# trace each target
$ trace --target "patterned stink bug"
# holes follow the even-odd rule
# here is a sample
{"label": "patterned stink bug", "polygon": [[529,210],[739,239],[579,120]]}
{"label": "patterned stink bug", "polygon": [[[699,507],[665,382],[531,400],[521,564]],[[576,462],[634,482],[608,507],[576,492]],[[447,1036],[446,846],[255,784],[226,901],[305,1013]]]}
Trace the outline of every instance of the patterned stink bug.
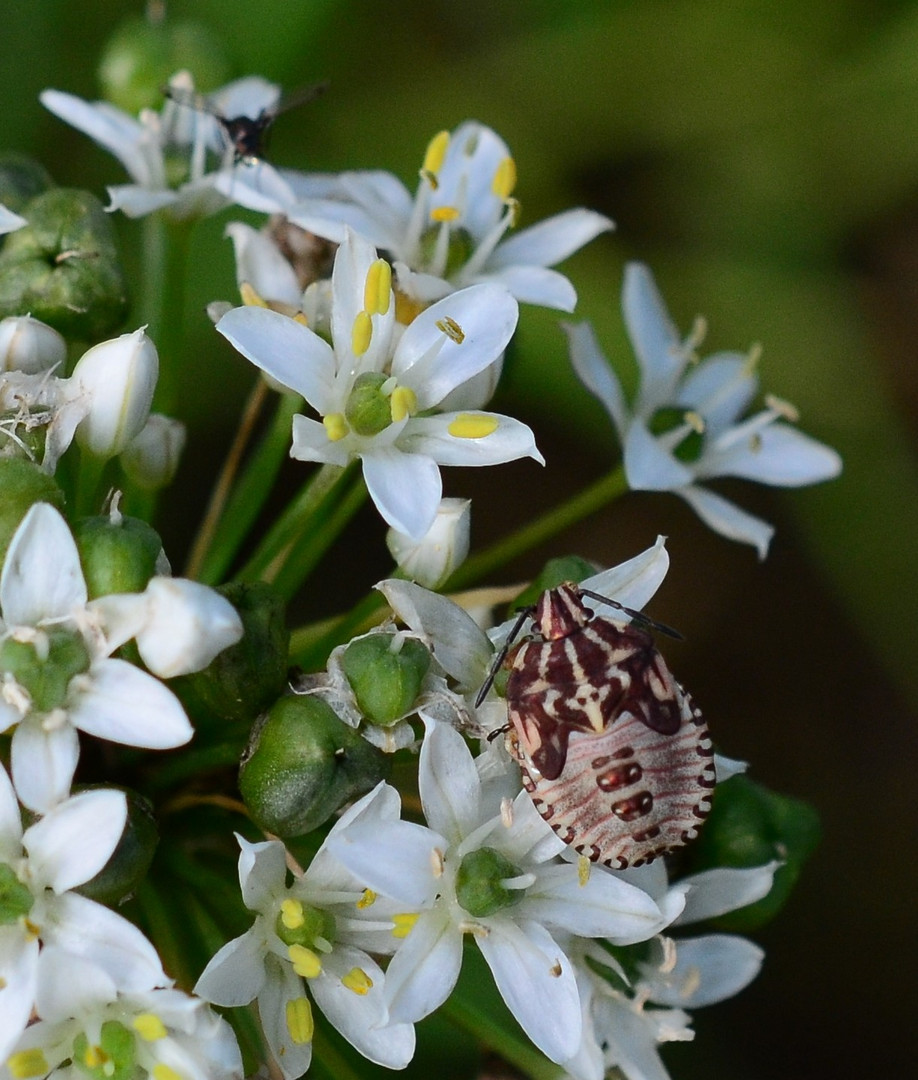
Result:
{"label": "patterned stink bug", "polygon": [[[710,808],[710,792],[715,783],[712,743],[699,710],[671,674],[647,627],[668,629],[624,608],[636,621],[627,622],[593,614],[584,604],[584,595],[621,608],[617,603],[568,583],[544,592],[534,607],[523,610],[495,667],[502,663],[510,669],[506,692],[510,724],[507,730],[507,748],[521,766],[524,785],[540,814],[563,840],[582,855],[615,869],[641,865],[694,839]],[[510,647],[528,617],[540,635]]]}

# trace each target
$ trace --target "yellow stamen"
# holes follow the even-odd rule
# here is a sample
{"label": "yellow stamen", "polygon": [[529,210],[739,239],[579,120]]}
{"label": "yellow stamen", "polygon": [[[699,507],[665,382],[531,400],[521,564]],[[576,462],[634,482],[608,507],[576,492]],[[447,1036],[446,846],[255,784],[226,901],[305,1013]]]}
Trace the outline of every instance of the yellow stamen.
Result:
{"label": "yellow stamen", "polygon": [[447,130],[443,130],[433,137],[427,147],[422,167],[422,173],[436,175],[442,166],[450,140],[450,134]]}
{"label": "yellow stamen", "polygon": [[136,1015],[131,1024],[144,1041],[151,1042],[164,1038],[167,1034],[167,1029],[159,1017],[151,1013]]}
{"label": "yellow stamen", "polygon": [[322,422],[326,429],[328,437],[331,442],[336,442],[348,435],[349,429],[343,413],[333,413],[324,417]]}
{"label": "yellow stamen", "polygon": [[313,978],[319,975],[322,970],[321,960],[314,951],[302,945],[295,944],[288,947],[288,955],[296,974],[305,978]]}
{"label": "yellow stamen", "polygon": [[377,901],[377,894],[371,889],[367,888],[360,899],[356,903],[357,908],[361,910],[368,908]]}
{"label": "yellow stamen", "polygon": [[417,412],[417,396],[410,387],[398,386],[393,392],[390,399],[390,411],[393,422],[398,422]]}
{"label": "yellow stamen", "polygon": [[366,277],[364,301],[366,312],[370,315],[388,313],[391,297],[391,268],[386,260],[379,258],[371,265]]}
{"label": "yellow stamen", "polygon": [[299,323],[304,326],[308,326],[308,320],[306,315],[302,311],[298,311],[295,315],[292,316],[293,320]]}
{"label": "yellow stamen", "polygon": [[423,302],[409,296],[396,290],[395,299],[396,304],[395,315],[397,321],[404,326],[408,325],[428,306]]}
{"label": "yellow stamen", "polygon": [[361,311],[354,319],[352,331],[352,351],[356,358],[362,355],[368,350],[372,334],[372,323],[370,315],[367,311]]}
{"label": "yellow stamen", "polygon": [[445,205],[432,208],[430,212],[430,217],[432,221],[439,223],[456,221],[460,216],[460,212],[458,208],[450,205]]}
{"label": "yellow stamen", "polygon": [[281,905],[281,921],[284,927],[290,930],[295,930],[301,927],[305,920],[304,915],[304,911],[302,903],[296,899],[288,898],[283,901]]}
{"label": "yellow stamen", "polygon": [[510,196],[516,185],[517,179],[516,167],[513,158],[508,156],[503,159],[498,166],[492,180],[492,191],[498,198],[505,200]]}
{"label": "yellow stamen", "polygon": [[372,979],[359,967],[355,967],[342,978],[342,984],[348,989],[360,996],[365,996],[373,985]]}
{"label": "yellow stamen", "polygon": [[799,421],[800,417],[799,411],[792,403],[773,394],[766,394],[764,399],[767,407],[773,410],[777,413],[784,419],[790,422],[795,423]]}
{"label": "yellow stamen", "polygon": [[45,1076],[50,1068],[40,1047],[36,1047],[12,1054],[6,1061],[7,1068],[14,1080],[29,1080],[33,1077]]}
{"label": "yellow stamen", "polygon": [[459,324],[449,316],[445,316],[441,319],[437,320],[435,324],[439,330],[452,340],[455,344],[462,344],[465,338],[465,335]]}
{"label": "yellow stamen", "polygon": [[153,1080],[183,1080],[181,1074],[164,1063],[157,1063],[153,1068],[151,1074]]}
{"label": "yellow stamen", "polygon": [[240,294],[244,305],[251,306],[268,307],[267,303],[248,281],[243,281],[239,286]]}
{"label": "yellow stamen", "polygon": [[392,936],[399,939],[406,938],[413,928],[419,916],[418,913],[400,913],[392,917],[393,925]]}
{"label": "yellow stamen", "polygon": [[495,431],[499,425],[497,418],[492,415],[486,414],[459,413],[448,427],[449,434],[458,438],[475,439],[487,437]]}
{"label": "yellow stamen", "polygon": [[586,856],[582,855],[578,857],[578,883],[580,887],[585,887],[589,881],[591,865],[590,861]]}
{"label": "yellow stamen", "polygon": [[83,1056],[83,1061],[84,1065],[91,1069],[97,1069],[111,1059],[99,1046],[87,1046],[86,1050]]}
{"label": "yellow stamen", "polygon": [[22,924],[30,941],[41,937],[41,928],[37,924],[27,917],[25,917]]}
{"label": "yellow stamen", "polygon": [[312,1041],[314,1033],[314,1021],[310,1001],[305,997],[300,997],[287,1001],[285,1009],[285,1018],[287,1029],[293,1042],[298,1045],[303,1045]]}
{"label": "yellow stamen", "polygon": [[704,419],[697,411],[691,410],[687,410],[684,414],[683,419],[696,433],[700,435],[704,433],[706,426]]}
{"label": "yellow stamen", "polygon": [[509,225],[511,228],[516,227],[519,221],[521,213],[521,205],[518,199],[512,197],[505,200],[505,203],[509,212]]}

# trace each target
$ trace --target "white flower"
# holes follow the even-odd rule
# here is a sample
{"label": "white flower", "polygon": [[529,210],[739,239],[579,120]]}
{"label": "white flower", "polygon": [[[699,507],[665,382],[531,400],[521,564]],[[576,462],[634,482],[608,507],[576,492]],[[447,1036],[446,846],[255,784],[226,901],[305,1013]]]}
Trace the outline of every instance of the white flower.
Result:
{"label": "white flower", "polygon": [[304,397],[321,417],[321,422],[299,415],[294,418],[292,457],[343,466],[360,457],[367,487],[382,516],[393,527],[414,538],[422,536],[434,522],[442,491],[439,465],[493,465],[526,456],[542,461],[529,428],[511,418],[479,411],[430,414],[453,391],[492,364],[510,339],[517,321],[517,304],[504,288],[490,283],[471,286],[428,308],[395,340],[395,306],[388,264],[361,237],[349,232],[338,251],[333,274],[332,345],[295,320],[261,307],[239,307],[227,313],[216,327],[241,353],[278,382]]}
{"label": "white flower", "polygon": [[389,530],[386,540],[389,551],[401,571],[408,577],[427,588],[436,590],[464,562],[468,554],[470,538],[470,500],[443,498],[440,502],[435,519],[430,529],[419,539],[412,538],[394,529]]}
{"label": "white flower", "polygon": [[168,485],[174,477],[186,440],[186,428],[182,422],[159,413],[151,413],[141,431],[128,443],[120,456],[120,462],[127,476],[142,489],[154,491]]}
{"label": "white flower", "polygon": [[44,949],[58,976],[52,979],[43,971],[35,1001],[40,1019],[28,1027],[11,1052],[0,1078],[42,1077],[52,1070],[54,1077],[96,1075],[129,1076],[138,1080],[171,1077],[186,1080],[243,1080],[242,1058],[231,1027],[203,1002],[179,991],[167,988],[124,991],[106,971],[89,960],[61,954],[54,945]]}
{"label": "white flower", "polygon": [[568,278],[551,268],[613,225],[606,216],[584,209],[569,210],[505,238],[519,216],[519,205],[513,196],[517,169],[506,144],[493,130],[475,121],[465,121],[452,133],[441,131],[428,146],[414,197],[395,175],[380,171],[349,171],[334,177],[274,175],[268,198],[265,184],[240,176],[232,198],[255,209],[278,209],[309,232],[340,242],[349,226],[391,257],[396,271],[401,304],[400,321],[407,323],[424,306],[470,284],[485,281],[499,282],[520,301],[573,312],[577,295]]}
{"label": "white flower", "polygon": [[82,957],[101,967],[118,988],[135,991],[168,983],[153,947],[133,925],[107,908],[70,891],[95,876],[105,866],[121,838],[128,812],[123,791],[97,790],[71,796],[23,832],[17,798],[5,770],[0,765],[0,879],[3,885],[0,903],[0,1062],[5,1059],[28,1021],[40,984],[65,986],[71,982],[74,957]]}
{"label": "white flower", "polygon": [[[171,78],[169,86],[180,100],[167,99],[159,113],[145,108],[137,119],[107,102],[90,103],[67,93],[51,89],[41,92],[40,99],[47,109],[89,136],[119,159],[133,183],[109,187],[110,210],[122,210],[128,217],[140,217],[166,207],[177,219],[209,214],[221,208],[227,201],[213,185],[221,170],[206,173],[208,152],[231,152],[218,119],[210,112],[193,107],[195,98],[192,80],[186,71]],[[254,76],[227,85],[206,99],[210,110],[230,118],[245,116],[255,118],[278,101],[279,87]],[[182,174],[177,183],[173,181],[177,166]]]}
{"label": "white flower", "polygon": [[6,234],[15,231],[26,226],[29,222],[24,217],[10,210],[5,206],[0,203],[0,235]]}
{"label": "white flower", "polygon": [[411,1023],[429,1014],[447,999],[459,977],[464,935],[471,934],[490,967],[502,997],[531,1040],[552,1060],[562,1062],[576,1053],[581,1040],[581,1010],[574,969],[555,934],[608,938],[622,945],[645,940],[660,930],[683,905],[679,897],[666,915],[647,893],[596,867],[584,875],[578,866],[555,858],[564,846],[538,815],[526,793],[506,798],[507,783],[483,781],[462,736],[446,725],[429,722],[420,755],[419,788],[428,828],[400,821],[355,826],[329,842],[329,848],[373,890],[420,911],[412,930],[389,964],[385,979],[391,1019]]}
{"label": "white flower", "polygon": [[13,728],[11,759],[13,776],[21,801],[32,810],[45,811],[68,792],[79,754],[78,731],[123,744],[158,749],[176,747],[190,740],[192,729],[177,698],[157,679],[131,664],[109,654],[128,638],[108,638],[100,600],[87,603],[87,590],[76,545],[64,519],[53,507],[39,502],[30,508],[10,542],[0,581],[0,729]]}
{"label": "white flower", "polygon": [[229,1007],[245,1005],[255,998],[268,1045],[285,1079],[292,1080],[305,1072],[311,1062],[313,1029],[311,997],[333,1025],[365,1058],[390,1068],[403,1068],[414,1054],[414,1030],[409,1023],[391,1022],[384,993],[385,974],[369,952],[389,953],[398,945],[400,930],[397,909],[368,891],[365,884],[339,865],[330,853],[330,846],[352,828],[365,825],[371,832],[398,817],[399,801],[394,789],[381,785],[342,815],[306,871],[288,885],[284,846],[278,840],[252,844],[237,836],[242,850],[239,863],[240,882],[246,907],[258,914],[249,932],[225,945],[210,962],[195,987],[195,993],[212,1002]]}
{"label": "white flower", "polygon": [[626,267],[623,295],[625,323],[639,363],[641,381],[633,404],[627,404],[620,384],[588,323],[566,326],[572,362],[582,382],[606,407],[622,442],[626,477],[633,490],[670,490],[686,500],[707,525],[728,538],[753,544],[764,559],[774,528],[698,483],[720,476],[736,476],[775,486],[794,487],[819,482],[838,475],[842,463],[835,451],[798,431],[784,420],[795,419],[792,408],[776,399],[766,399],[766,409],[742,419],[756,393],[755,356],[723,352],[698,361],[693,352],[699,335],[681,341],[647,267],[634,262]]}
{"label": "white flower", "polygon": [[17,371],[32,374],[55,370],[65,364],[67,357],[67,342],[59,332],[44,322],[26,315],[6,317],[0,323],[0,372]]}

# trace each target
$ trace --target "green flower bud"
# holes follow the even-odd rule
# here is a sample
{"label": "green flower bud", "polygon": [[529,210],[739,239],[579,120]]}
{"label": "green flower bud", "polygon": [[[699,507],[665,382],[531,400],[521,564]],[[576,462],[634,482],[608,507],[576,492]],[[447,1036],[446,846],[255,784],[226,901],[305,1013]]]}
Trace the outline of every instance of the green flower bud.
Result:
{"label": "green flower bud", "polygon": [[0,203],[13,212],[21,212],[28,201],[45,191],[53,185],[52,177],[41,164],[24,155],[12,152],[0,154]]}
{"label": "green flower bud", "polygon": [[5,863],[0,863],[0,927],[4,926],[15,925],[20,919],[28,914],[34,903],[34,898],[31,890],[21,883],[12,867]]}
{"label": "green flower bud", "polygon": [[755,867],[778,858],[784,863],[776,872],[772,888],[768,895],[755,903],[711,921],[714,926],[724,931],[746,933],[770,921],[785,903],[807,858],[812,854],[819,842],[820,827],[817,813],[805,802],[777,794],[741,775],[735,775],[714,789],[712,808],[699,838],[687,851],[690,873],[717,867]]}
{"label": "green flower bud", "polygon": [[487,846],[467,853],[462,859],[456,875],[456,897],[461,907],[475,918],[485,917],[513,904],[522,896],[522,890],[507,889],[503,882],[520,876],[520,870],[498,851]]}
{"label": "green flower bud", "polygon": [[157,532],[147,523],[139,519],[116,514],[83,518],[74,523],[73,530],[87,584],[90,599],[110,594],[142,592],[157,571],[157,564],[162,552],[162,542]]}
{"label": "green flower bud", "polygon": [[48,476],[37,464],[21,458],[0,457],[0,534],[0,566],[4,560],[10,540],[30,507],[37,502],[46,502],[63,512],[65,502],[63,493],[52,477]]}
{"label": "green flower bud", "polygon": [[60,627],[52,627],[37,634],[35,638],[26,641],[7,636],[0,643],[0,669],[27,691],[35,710],[46,713],[65,705],[69,684],[73,677],[88,670],[90,659],[84,640],[78,632]]}
{"label": "green flower bud", "polygon": [[382,386],[388,381],[388,377],[379,372],[364,372],[357,377],[345,408],[345,417],[349,425],[358,435],[373,436],[387,428],[392,422],[390,398],[381,392]]}
{"label": "green flower bud", "polygon": [[85,1033],[81,1030],[73,1040],[72,1059],[75,1070],[93,1080],[130,1080],[135,1076],[136,1034],[119,1021],[109,1020],[103,1023],[99,1043],[91,1046]]}
{"label": "green flower bud", "polygon": [[240,770],[239,784],[242,795],[253,821],[261,828],[283,838],[302,835],[324,823],[346,802],[371,790],[388,772],[389,758],[339,719],[327,703],[313,694],[280,698],[257,724]]}
{"label": "green flower bud", "polygon": [[193,717],[200,720],[216,717],[223,721],[252,721],[284,692],[287,682],[289,635],[286,625],[284,600],[267,584],[236,582],[219,587],[217,591],[234,606],[243,622],[243,636],[239,642],[225,649],[203,670],[174,680],[170,684]]}
{"label": "green flower bud", "polygon": [[360,710],[369,721],[380,726],[390,726],[410,712],[419,694],[422,682],[430,666],[430,652],[420,641],[399,633],[374,633],[351,641],[344,651],[341,661],[343,671],[353,691]]}
{"label": "green flower bud", "polygon": [[[126,794],[128,814],[124,830],[116,848],[106,864],[93,878],[76,888],[76,891],[89,898],[105,904],[115,904],[133,893],[146,876],[158,844],[159,836],[151,802],[142,795],[128,788],[118,787]],[[79,790],[90,790],[84,787]]]}
{"label": "green flower bud", "polygon": [[578,556],[571,555],[549,559],[539,574],[513,601],[511,611],[534,604],[545,590],[555,588],[565,582],[580,582],[596,573],[598,568],[595,564]]}
{"label": "green flower bud", "polygon": [[192,74],[196,86],[205,91],[218,87],[229,79],[230,67],[222,42],[206,27],[195,22],[163,20],[155,24],[142,17],[133,17],[124,21],[116,30],[104,48],[99,66],[98,74],[104,97],[129,113],[138,114],[142,108],[158,108],[162,103],[162,89],[176,71],[187,70]]}
{"label": "green flower bud", "polygon": [[0,254],[0,316],[30,313],[70,337],[85,340],[99,339],[116,328],[123,320],[127,310],[126,286],[116,250],[113,227],[100,202],[88,192],[59,188],[37,195],[22,210],[29,224],[8,236]]}
{"label": "green flower bud", "polygon": [[313,907],[291,898],[284,903],[275,923],[275,929],[278,936],[287,946],[300,945],[314,950],[320,942],[333,943],[337,934],[335,918],[329,911]]}

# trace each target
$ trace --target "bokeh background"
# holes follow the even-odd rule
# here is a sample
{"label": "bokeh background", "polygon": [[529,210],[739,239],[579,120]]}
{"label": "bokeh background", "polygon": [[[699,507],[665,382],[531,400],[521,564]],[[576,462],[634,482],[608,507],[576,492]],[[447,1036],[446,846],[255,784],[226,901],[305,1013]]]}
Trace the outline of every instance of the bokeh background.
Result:
{"label": "bokeh background", "polygon": [[[611,565],[667,533],[673,566],[652,611],[684,632],[687,641],[667,649],[673,667],[701,705],[724,752],[751,760],[755,779],[814,803],[823,817],[824,841],[781,917],[758,936],[768,955],[759,981],[734,1001],[696,1013],[696,1042],[665,1049],[675,1080],[898,1076],[913,1066],[916,857],[918,806],[916,613],[918,342],[918,4],[910,0],[578,0],[462,0],[192,0],[168,3],[169,18],[203,21],[224,41],[227,77],[258,72],[290,88],[328,78],[325,97],[278,120],[270,150],[274,163],[307,169],[387,167],[411,183],[430,135],[472,116],[498,129],[516,156],[524,224],[577,204],[605,211],[619,226],[565,264],[581,296],[576,317],[591,319],[624,378],[634,380],[618,304],[623,263],[634,257],[649,262],[681,328],[706,315],[709,350],[763,344],[762,384],[800,407],[803,428],[839,449],[846,460],[843,478],[821,488],[787,493],[728,483],[720,489],[779,529],[767,560],[711,534],[671,495],[631,495],[508,571],[521,581],[549,555],[575,552]],[[487,542],[601,474],[611,463],[615,445],[605,416],[570,375],[556,314],[526,309],[498,405],[533,424],[549,463],[447,473],[448,494],[474,496],[474,542]],[[95,98],[97,57],[121,19],[141,13],[140,3],[34,0],[5,5],[0,50],[0,148],[34,152],[60,182],[102,191],[124,177],[117,162],[39,107],[36,94],[47,85]],[[170,555],[185,546],[202,486],[215,468],[253,374],[214,334],[202,311],[206,301],[235,295],[225,213],[198,226],[186,324],[188,381],[180,412],[195,427],[162,529]],[[344,545],[328,561],[325,592],[305,598],[307,613],[337,610],[386,569],[381,528],[368,512],[357,546]],[[142,259],[137,226],[117,222],[129,260]]]}

